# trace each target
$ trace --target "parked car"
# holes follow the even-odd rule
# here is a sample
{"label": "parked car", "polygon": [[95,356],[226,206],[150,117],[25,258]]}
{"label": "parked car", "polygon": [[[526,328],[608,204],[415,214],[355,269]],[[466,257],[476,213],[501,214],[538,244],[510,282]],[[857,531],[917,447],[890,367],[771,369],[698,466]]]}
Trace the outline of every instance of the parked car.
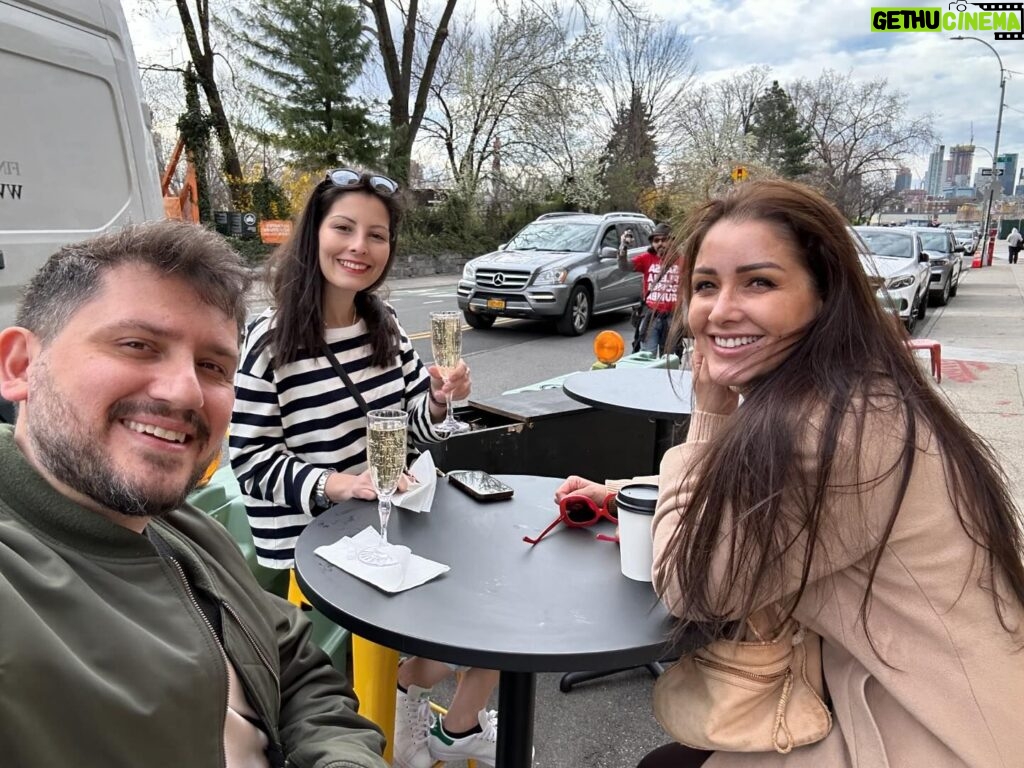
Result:
{"label": "parked car", "polygon": [[950,297],[956,296],[962,272],[964,247],[956,242],[951,231],[943,228],[913,228],[919,234],[924,249],[929,255],[931,271],[930,286],[930,297],[933,303],[942,306],[946,305]]}
{"label": "parked car", "polygon": [[630,309],[641,302],[642,278],[638,272],[619,270],[616,255],[621,235],[627,230],[632,231],[634,246],[628,251],[632,257],[646,249],[654,223],[641,213],[618,212],[601,215],[569,212],[544,214],[523,229],[497,251],[472,259],[466,264],[457,288],[457,300],[468,324],[477,329],[490,328],[497,317],[552,319],[562,335],[578,336],[588,329],[592,315]]}
{"label": "parked car", "polygon": [[930,274],[930,260],[917,233],[910,229],[869,226],[857,226],[852,229],[860,237],[867,251],[860,254],[861,261],[877,294],[890,311],[899,316],[909,332],[913,332],[918,321],[925,317],[929,298]]}
{"label": "parked car", "polygon": [[964,246],[964,254],[973,254],[977,245],[977,238],[974,229],[954,229],[953,233],[957,243]]}

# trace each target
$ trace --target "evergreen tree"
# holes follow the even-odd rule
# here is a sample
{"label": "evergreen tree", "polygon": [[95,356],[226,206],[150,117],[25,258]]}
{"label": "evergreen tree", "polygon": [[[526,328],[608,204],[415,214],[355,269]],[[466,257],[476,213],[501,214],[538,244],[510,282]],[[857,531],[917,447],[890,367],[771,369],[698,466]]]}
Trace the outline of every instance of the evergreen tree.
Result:
{"label": "evergreen tree", "polygon": [[293,152],[295,164],[300,168],[318,170],[353,163],[373,164],[378,158],[381,130],[369,120],[366,106],[348,95],[348,91],[360,73],[368,53],[368,43],[363,39],[361,11],[343,0],[263,0],[252,5],[240,24],[229,31],[243,44],[245,64],[255,72],[264,85],[256,90],[256,97],[277,131],[264,137],[275,146]]}
{"label": "evergreen tree", "polygon": [[640,92],[634,88],[628,105],[620,105],[616,118],[612,126],[612,134],[601,159],[602,181],[606,191],[608,210],[636,211],[643,192],[653,187],[659,172],[655,156],[656,144],[653,137],[654,131],[650,108],[643,102]]}
{"label": "evergreen tree", "polygon": [[801,125],[795,108],[785,90],[780,87],[778,81],[773,81],[770,87],[765,88],[756,101],[750,133],[756,137],[757,152],[764,162],[785,178],[795,178],[808,172],[811,168],[807,161],[811,148],[809,132]]}

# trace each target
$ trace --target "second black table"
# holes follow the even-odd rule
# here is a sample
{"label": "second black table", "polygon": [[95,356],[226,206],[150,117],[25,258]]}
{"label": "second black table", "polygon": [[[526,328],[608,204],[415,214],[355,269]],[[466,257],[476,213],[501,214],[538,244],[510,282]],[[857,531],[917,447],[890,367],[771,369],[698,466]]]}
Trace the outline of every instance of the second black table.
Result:
{"label": "second black table", "polygon": [[692,372],[660,368],[617,368],[609,370],[595,370],[570,375],[563,383],[563,391],[572,399],[598,408],[625,413],[647,415],[656,422],[653,466],[648,470],[655,475],[658,471],[661,458],[665,451],[682,440],[680,433],[686,428],[692,409]]}

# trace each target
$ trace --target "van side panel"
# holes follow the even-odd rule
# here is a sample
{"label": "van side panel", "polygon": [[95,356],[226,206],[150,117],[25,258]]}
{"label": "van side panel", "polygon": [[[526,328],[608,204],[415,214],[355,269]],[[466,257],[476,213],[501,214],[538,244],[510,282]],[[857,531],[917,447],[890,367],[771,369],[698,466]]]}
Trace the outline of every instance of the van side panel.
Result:
{"label": "van side panel", "polygon": [[128,223],[163,218],[163,208],[152,141],[144,119],[139,78],[120,4],[109,0],[51,0],[45,3],[17,0],[0,0],[0,106],[6,118],[0,122],[0,249],[3,253],[0,274],[0,328],[11,323],[21,289],[43,262],[63,244],[77,241]]}

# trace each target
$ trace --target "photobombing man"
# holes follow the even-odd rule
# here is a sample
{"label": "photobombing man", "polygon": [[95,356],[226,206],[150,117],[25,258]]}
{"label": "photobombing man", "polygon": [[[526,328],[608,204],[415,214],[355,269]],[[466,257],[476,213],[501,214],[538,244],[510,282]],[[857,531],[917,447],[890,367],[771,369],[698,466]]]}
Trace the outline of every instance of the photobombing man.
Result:
{"label": "photobombing man", "polygon": [[630,259],[627,250],[632,244],[632,230],[627,230],[621,237],[618,252],[618,268],[625,271],[634,270],[643,274],[643,295],[644,307],[639,320],[638,332],[633,351],[644,351],[656,355],[665,354],[672,314],[677,300],[679,269],[676,263],[665,269],[671,243],[671,231],[668,224],[658,223],[650,236],[650,246],[646,251]]}
{"label": "photobombing man", "polygon": [[136,226],[59,250],[29,283],[14,325],[0,332],[0,394],[17,405],[16,425],[0,427],[0,713],[1,763],[13,766],[275,768],[286,765],[384,768],[382,733],[359,715],[349,684],[311,640],[310,625],[292,605],[260,589],[228,532],[184,500],[220,447],[230,418],[248,271],[223,239],[203,228],[177,221]]}

